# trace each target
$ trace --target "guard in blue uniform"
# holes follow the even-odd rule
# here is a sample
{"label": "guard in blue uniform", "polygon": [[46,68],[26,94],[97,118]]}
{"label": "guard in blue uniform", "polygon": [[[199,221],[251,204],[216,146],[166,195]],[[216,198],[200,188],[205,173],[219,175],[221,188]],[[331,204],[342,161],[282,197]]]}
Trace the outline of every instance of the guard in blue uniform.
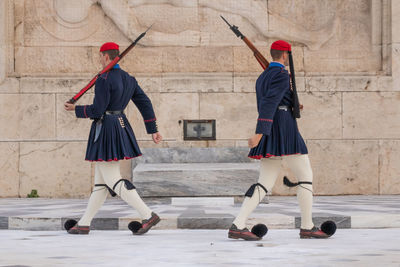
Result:
{"label": "guard in blue uniform", "polygon": [[[85,213],[75,226],[67,231],[71,234],[88,234],[91,221],[104,202],[109,191],[114,197],[117,193],[124,200],[138,211],[142,218],[142,227],[134,234],[143,234],[160,221],[159,217],[145,204],[136,191],[135,186],[128,180],[122,178],[120,172],[119,161],[142,156],[132,129],[124,111],[131,99],[136,106],[144,119],[147,133],[152,135],[153,141],[157,144],[162,140],[162,136],[158,133],[155,114],[150,100],[141,88],[135,78],[123,71],[118,64],[109,71],[98,77],[95,84],[95,93],[93,104],[78,106],[65,102],[65,109],[69,111],[75,110],[77,118],[88,118],[93,120],[87,145],[86,160],[95,162],[95,186],[89,200],[88,206]],[[103,68],[119,55],[119,46],[115,43],[110,42],[102,45],[100,49],[100,60]]]}
{"label": "guard in blue uniform", "polygon": [[291,54],[291,45],[285,41],[279,40],[271,45],[271,55],[273,59],[269,66],[259,77],[256,82],[256,89],[258,117],[255,135],[249,139],[250,158],[260,159],[261,163],[259,181],[248,189],[239,214],[234,221],[228,233],[228,238],[251,240],[258,240],[262,238],[249,231],[246,227],[246,221],[248,217],[267,193],[271,191],[281,169],[281,161],[285,160],[300,182],[291,185],[297,186],[297,192],[301,213],[301,221],[300,238],[325,238],[330,237],[313,225],[312,218],[312,171],[308,156],[308,151],[304,141],[298,130],[296,119],[300,117],[300,107],[296,90],[292,90],[295,86],[293,78],[291,83],[290,75],[285,67],[290,63],[291,74],[294,79],[293,61]]}

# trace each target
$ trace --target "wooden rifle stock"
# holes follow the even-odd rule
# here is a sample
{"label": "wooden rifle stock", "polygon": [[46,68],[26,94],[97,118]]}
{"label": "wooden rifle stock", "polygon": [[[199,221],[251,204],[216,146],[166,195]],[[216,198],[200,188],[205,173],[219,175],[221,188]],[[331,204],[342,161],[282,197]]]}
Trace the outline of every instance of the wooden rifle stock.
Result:
{"label": "wooden rifle stock", "polygon": [[232,25],[222,16],[220,17],[227,23],[230,28],[235,34],[235,35],[243,40],[246,44],[253,52],[253,54],[257,60],[264,70],[269,66],[269,63],[265,58],[259,51],[252,43],[251,41],[240,32],[237,26],[233,25]]}
{"label": "wooden rifle stock", "polygon": [[74,104],[76,102],[91,88],[92,88],[96,81],[99,76],[107,72],[113,68],[140,40],[141,39],[145,36],[147,32],[152,26],[152,24],[146,31],[142,33],[118,56],[111,61],[106,67],[93,77],[87,85],[83,88],[73,97],[69,100],[68,99],[68,103]]}

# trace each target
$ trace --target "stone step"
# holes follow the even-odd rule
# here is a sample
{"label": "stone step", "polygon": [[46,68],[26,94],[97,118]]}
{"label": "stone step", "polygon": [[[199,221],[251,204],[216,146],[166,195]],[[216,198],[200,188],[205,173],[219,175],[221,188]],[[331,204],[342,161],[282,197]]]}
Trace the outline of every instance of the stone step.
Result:
{"label": "stone step", "polygon": [[259,170],[259,165],[256,161],[255,163],[162,163],[156,164],[140,163],[133,169],[133,183],[138,189],[140,196],[163,197],[193,197],[206,196],[215,197],[242,196],[247,188],[258,180]]}
{"label": "stone step", "polygon": [[207,205],[212,206],[233,206],[234,204],[234,197],[175,197],[171,198],[171,205],[176,206],[200,206],[198,205],[205,206]]}

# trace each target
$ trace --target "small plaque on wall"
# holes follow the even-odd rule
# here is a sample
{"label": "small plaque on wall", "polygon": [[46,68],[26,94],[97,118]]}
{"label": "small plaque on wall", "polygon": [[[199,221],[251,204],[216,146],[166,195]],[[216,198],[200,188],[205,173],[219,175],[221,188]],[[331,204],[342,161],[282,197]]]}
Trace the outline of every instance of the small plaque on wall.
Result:
{"label": "small plaque on wall", "polygon": [[184,140],[216,140],[216,121],[214,120],[184,120],[183,128],[184,132]]}

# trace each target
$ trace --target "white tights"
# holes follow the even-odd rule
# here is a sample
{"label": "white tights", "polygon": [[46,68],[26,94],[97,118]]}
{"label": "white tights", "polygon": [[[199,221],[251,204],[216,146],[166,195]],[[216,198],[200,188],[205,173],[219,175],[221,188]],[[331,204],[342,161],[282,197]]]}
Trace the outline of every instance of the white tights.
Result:
{"label": "white tights", "polygon": [[[105,184],[112,189],[117,182],[122,178],[120,172],[120,166],[118,161],[114,161],[112,162],[96,162],[95,169],[95,184]],[[142,219],[147,219],[151,217],[151,211],[147,205],[142,200],[135,189],[129,191],[125,186],[124,181],[119,182],[114,190],[123,200],[138,211]],[[104,202],[109,192],[105,186],[95,186],[91,195],[85,212],[82,218],[79,220],[78,225],[83,226],[89,226],[93,218]]]}
{"label": "white tights", "polygon": [[[270,193],[280,172],[281,168],[281,160],[285,160],[296,177],[300,181],[312,182],[313,176],[311,167],[308,155],[294,155],[290,156],[269,158],[265,158],[261,159],[260,174],[258,183],[262,184]],[[314,225],[312,221],[312,207],[313,197],[311,184],[301,184],[297,186],[297,196],[301,213],[301,229],[311,229]],[[239,213],[233,223],[240,229],[245,228],[246,224],[245,224],[248,217],[253,211],[264,197],[267,193],[259,186],[257,186],[252,197],[245,197]]]}

